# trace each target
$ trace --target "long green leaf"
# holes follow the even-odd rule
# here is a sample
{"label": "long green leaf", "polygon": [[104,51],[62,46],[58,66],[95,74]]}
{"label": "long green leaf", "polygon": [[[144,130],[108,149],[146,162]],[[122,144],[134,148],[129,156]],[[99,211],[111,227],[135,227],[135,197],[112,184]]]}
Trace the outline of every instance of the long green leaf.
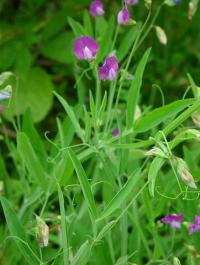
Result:
{"label": "long green leaf", "polygon": [[128,53],[136,38],[138,33],[138,27],[132,27],[125,35],[120,42],[120,45],[118,50],[117,51],[117,57],[119,61],[119,62],[123,60]]}
{"label": "long green leaf", "polygon": [[142,84],[142,80],[145,67],[150,54],[151,49],[148,49],[145,53],[140,61],[135,73],[134,78],[132,82],[131,86],[128,93],[127,102],[127,128],[131,128],[132,127],[135,113],[136,106],[138,102],[139,98],[140,89]]}
{"label": "long green leaf", "polygon": [[66,218],[64,202],[64,199],[62,191],[58,183],[57,186],[59,201],[61,217],[61,222],[62,238],[63,256],[63,263],[64,265],[68,265],[69,264],[68,257],[68,246],[67,235]]}
{"label": "long green leaf", "polygon": [[181,111],[185,108],[189,106],[193,103],[194,103],[194,99],[187,99],[183,100],[180,100],[158,108],[150,112],[146,115],[138,120],[135,125],[135,131],[139,133],[144,132],[151,129],[155,127],[161,123],[165,121],[171,117],[175,115]]}
{"label": "long green leaf", "polygon": [[33,176],[36,182],[45,190],[46,190],[47,178],[46,173],[45,173],[43,168],[30,142],[28,136],[27,138],[26,134],[20,132],[17,136],[17,147],[18,151],[26,166],[31,176]]}
{"label": "long green leaf", "polygon": [[15,239],[15,242],[19,249],[19,250],[24,257],[27,263],[28,264],[32,265],[36,265],[40,264],[40,260],[34,252],[30,246],[29,242],[27,238],[26,233],[21,223],[12,207],[7,199],[3,197],[0,197],[0,200],[2,205],[8,228],[11,234]]}
{"label": "long green leaf", "polygon": [[155,184],[157,175],[158,175],[158,173],[164,162],[164,159],[159,157],[155,157],[152,162],[149,169],[148,175],[149,187],[149,191],[151,196],[154,197]]}
{"label": "long green leaf", "polygon": [[83,142],[84,140],[83,130],[82,130],[76,117],[73,110],[72,109],[65,99],[59,95],[54,91],[54,93],[64,108],[68,115],[73,125],[76,132],[81,139]]}
{"label": "long green leaf", "polygon": [[96,219],[97,215],[97,212],[95,203],[91,188],[88,179],[81,163],[77,158],[73,151],[71,150],[68,151],[68,152],[78,177],[82,190],[84,196],[89,208],[94,219]]}
{"label": "long green leaf", "polygon": [[71,263],[71,265],[83,265],[87,264],[88,260],[90,256],[90,250],[91,252],[89,241],[87,240],[88,241],[84,242],[78,250],[73,259]]}
{"label": "long green leaf", "polygon": [[135,186],[140,180],[141,177],[140,172],[141,174],[140,170],[136,170],[138,171],[132,176],[131,176],[127,182],[122,188],[114,197],[107,206],[103,212],[102,212],[97,221],[99,221],[109,216],[117,209],[118,209],[127,198],[133,190]]}

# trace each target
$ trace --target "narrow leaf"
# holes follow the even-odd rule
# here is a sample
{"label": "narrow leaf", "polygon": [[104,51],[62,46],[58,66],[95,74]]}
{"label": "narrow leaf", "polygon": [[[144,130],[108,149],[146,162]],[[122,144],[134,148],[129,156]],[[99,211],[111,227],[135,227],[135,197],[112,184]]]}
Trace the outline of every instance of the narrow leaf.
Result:
{"label": "narrow leaf", "polygon": [[6,198],[0,196],[0,200],[2,205],[8,228],[11,234],[11,235],[15,237],[15,242],[19,249],[19,250],[24,257],[27,263],[28,264],[33,265],[37,265],[41,263],[39,258],[37,256],[33,251],[29,244],[29,243],[27,239],[26,233],[21,223],[12,207]]}
{"label": "narrow leaf", "polygon": [[82,190],[84,196],[89,208],[94,219],[96,219],[97,215],[97,212],[95,203],[90,184],[87,177],[82,165],[72,150],[69,150],[68,152],[78,177]]}
{"label": "narrow leaf", "polygon": [[148,49],[145,53],[140,61],[135,73],[134,78],[132,82],[131,86],[128,93],[127,102],[127,127],[128,129],[132,127],[135,113],[136,106],[138,102],[139,98],[140,89],[142,84],[142,80],[145,67],[150,54],[151,49]]}
{"label": "narrow leaf", "polygon": [[59,95],[54,91],[54,93],[64,108],[70,119],[73,125],[76,132],[81,139],[83,142],[84,140],[83,130],[82,130],[76,117],[73,110],[72,109],[65,99]]}

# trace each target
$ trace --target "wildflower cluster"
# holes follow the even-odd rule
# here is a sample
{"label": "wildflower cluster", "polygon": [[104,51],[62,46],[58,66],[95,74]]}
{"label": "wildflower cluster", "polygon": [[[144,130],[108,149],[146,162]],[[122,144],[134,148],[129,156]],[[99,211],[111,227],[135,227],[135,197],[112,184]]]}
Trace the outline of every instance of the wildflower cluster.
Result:
{"label": "wildflower cluster", "polygon": [[[181,226],[181,222],[183,221],[184,217],[184,215],[182,214],[177,215],[175,214],[169,214],[161,219],[162,222],[166,224],[168,224],[173,228],[180,228]],[[200,231],[200,216],[196,215],[195,218],[194,222],[189,226],[189,233],[190,235],[199,231]]]}

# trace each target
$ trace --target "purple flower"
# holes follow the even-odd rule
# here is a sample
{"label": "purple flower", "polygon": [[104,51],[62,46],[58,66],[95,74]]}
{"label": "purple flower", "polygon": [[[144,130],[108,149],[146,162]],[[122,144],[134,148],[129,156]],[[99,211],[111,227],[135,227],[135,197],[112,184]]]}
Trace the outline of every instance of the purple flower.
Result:
{"label": "purple flower", "polygon": [[118,14],[118,19],[117,17],[118,23],[118,24],[122,24],[125,25],[129,23],[130,19],[130,13],[126,5]]}
{"label": "purple flower", "polygon": [[172,228],[180,228],[180,222],[184,219],[184,215],[182,214],[177,215],[175,214],[170,214],[166,216],[161,219],[162,222],[166,224],[170,224]]}
{"label": "purple flower", "polygon": [[95,17],[96,16],[102,16],[104,13],[104,7],[103,3],[99,0],[94,0],[90,5],[89,11],[90,15]]}
{"label": "purple flower", "polygon": [[99,79],[101,80],[111,80],[115,79],[116,76],[119,68],[119,66],[117,62],[116,57],[112,55],[112,56],[107,57],[104,63],[101,67],[100,66],[98,71]]}
{"label": "purple flower", "polygon": [[189,233],[190,235],[200,230],[200,216],[195,216],[195,220],[193,224],[191,224],[191,226],[189,228]]}
{"label": "purple flower", "polygon": [[119,134],[119,130],[120,129],[117,128],[113,129],[112,134],[114,137],[118,136]]}
{"label": "purple flower", "polygon": [[75,40],[73,48],[74,53],[79,60],[90,60],[94,59],[95,56],[99,49],[99,46],[97,42],[92,38],[88,36],[82,36],[84,37],[80,37]]}

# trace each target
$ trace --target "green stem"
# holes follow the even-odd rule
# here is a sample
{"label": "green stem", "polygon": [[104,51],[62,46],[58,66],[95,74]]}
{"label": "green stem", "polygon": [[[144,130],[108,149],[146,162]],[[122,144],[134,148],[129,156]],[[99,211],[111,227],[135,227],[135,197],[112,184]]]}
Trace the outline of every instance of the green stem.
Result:
{"label": "green stem", "polygon": [[100,105],[101,99],[101,86],[100,81],[98,75],[98,67],[99,66],[95,65],[95,70],[96,86],[96,108],[98,112],[98,110]]}
{"label": "green stem", "polygon": [[116,29],[114,37],[111,48],[111,52],[112,52],[115,46],[118,35],[119,31],[119,24],[118,24]]}
{"label": "green stem", "polygon": [[[128,59],[124,72],[120,81],[120,85],[118,91],[116,100],[114,108],[114,113],[115,113],[117,108],[121,92],[122,88],[123,87],[126,75],[127,72],[131,62],[133,56],[138,46],[138,43],[141,35],[148,22],[150,17],[150,13],[149,13],[145,22],[143,26],[139,32],[133,46],[129,56]],[[112,114],[111,118],[110,125],[112,125],[113,119],[114,118]]]}

